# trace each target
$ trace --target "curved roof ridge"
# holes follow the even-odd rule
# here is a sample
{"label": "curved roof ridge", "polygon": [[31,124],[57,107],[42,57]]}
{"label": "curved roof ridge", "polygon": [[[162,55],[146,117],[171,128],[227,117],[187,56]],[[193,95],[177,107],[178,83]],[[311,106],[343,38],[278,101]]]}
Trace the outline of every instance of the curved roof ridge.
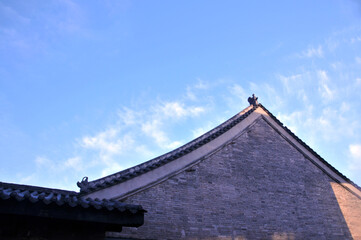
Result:
{"label": "curved roof ridge", "polygon": [[187,154],[195,150],[221,135],[227,131],[240,122],[253,112],[259,105],[251,105],[246,108],[221,124],[200,136],[189,142],[169,152],[137,165],[132,167],[115,173],[92,181],[88,182],[88,178],[84,177],[82,181],[77,183],[78,187],[80,187],[80,192],[85,194],[118,184],[147,172],[161,166]]}

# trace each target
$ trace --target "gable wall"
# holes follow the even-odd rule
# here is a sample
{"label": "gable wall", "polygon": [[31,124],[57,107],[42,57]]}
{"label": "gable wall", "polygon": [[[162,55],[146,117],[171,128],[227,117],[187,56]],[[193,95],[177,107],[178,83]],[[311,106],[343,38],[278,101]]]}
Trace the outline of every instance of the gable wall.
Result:
{"label": "gable wall", "polygon": [[[332,180],[296,150],[269,126],[261,117],[246,132],[231,143],[212,155],[204,159],[187,171],[182,172],[150,188],[122,200],[134,204],[141,204],[147,211],[144,225],[138,229],[123,229],[122,236],[138,238],[159,239],[200,238],[259,239],[285,238],[296,239],[348,239],[351,235],[341,211],[331,186]],[[359,206],[361,202],[357,198],[355,206]]]}

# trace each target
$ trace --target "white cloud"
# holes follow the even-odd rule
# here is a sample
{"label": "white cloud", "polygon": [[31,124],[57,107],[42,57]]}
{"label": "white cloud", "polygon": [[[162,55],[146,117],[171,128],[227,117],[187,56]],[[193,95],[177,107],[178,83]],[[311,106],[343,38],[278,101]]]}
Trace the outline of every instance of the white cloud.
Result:
{"label": "white cloud", "polygon": [[197,83],[190,86],[187,86],[186,91],[185,98],[188,100],[195,101],[199,101],[199,95],[202,96],[203,96],[205,91],[210,89],[211,88],[211,84],[199,78],[197,78]]}
{"label": "white cloud", "polygon": [[351,156],[351,158],[349,162],[349,166],[348,166],[350,170],[356,171],[360,171],[361,169],[361,144],[350,144],[349,147],[349,152]]}
{"label": "white cloud", "polygon": [[357,64],[361,64],[361,57],[357,57],[359,56],[355,57],[355,60]]}
{"label": "white cloud", "polygon": [[288,94],[294,92],[297,87],[299,81],[300,83],[302,76],[301,74],[294,74],[296,75],[286,76],[280,75],[278,76],[282,83]]}
{"label": "white cloud", "polygon": [[30,19],[29,18],[22,15],[13,8],[9,6],[7,6],[0,2],[0,12],[2,16],[6,18],[15,23],[28,24],[30,23]]}
{"label": "white cloud", "polygon": [[142,131],[148,136],[152,137],[155,141],[158,146],[165,149],[172,149],[181,145],[181,141],[170,141],[170,140],[164,130],[162,130],[162,126],[165,124],[159,119],[154,119],[151,121],[145,122],[141,127]]}
{"label": "white cloud", "polygon": [[62,32],[72,33],[80,31],[82,28],[85,20],[84,15],[80,6],[79,6],[74,2],[70,0],[61,0],[57,2],[59,3],[59,9],[62,9],[61,14],[51,21],[57,28],[59,30]]}
{"label": "white cloud", "polygon": [[287,102],[286,103],[286,99],[282,93],[281,95],[279,90],[275,88],[275,86],[268,83],[254,84],[256,83],[250,83],[251,92],[256,94],[255,95],[259,98],[259,102],[262,103],[268,103],[268,105],[267,105],[269,109],[280,109],[284,107]]}
{"label": "white cloud", "polygon": [[161,129],[161,125],[163,124],[160,120],[156,119],[152,119],[154,120],[146,122],[141,126],[142,131],[149,136],[153,137],[155,141],[156,141],[158,145],[164,145],[169,140],[165,133]]}
{"label": "white cloud", "polygon": [[101,169],[101,170],[96,177],[100,177],[125,169],[120,163],[119,157],[133,150],[135,141],[133,137],[130,132],[122,133],[119,126],[111,126],[106,130],[98,133],[93,136],[86,136],[82,138],[79,142],[81,147],[87,151],[87,155],[91,156],[92,161],[88,161],[88,167],[97,167]]}
{"label": "white cloud", "polygon": [[209,83],[208,83],[203,80],[199,78],[197,78],[198,83],[197,81],[197,83],[194,87],[198,89],[202,89],[204,90],[209,89],[210,86]]}
{"label": "white cloud", "polygon": [[186,90],[186,98],[192,101],[196,101],[197,100],[197,96],[196,95],[192,89],[192,88],[188,86]]}
{"label": "white cloud", "polygon": [[352,37],[350,40],[351,43],[353,44],[361,41],[361,37],[357,36],[358,37]]}
{"label": "white cloud", "polygon": [[340,43],[339,39],[337,39],[333,37],[326,39],[325,45],[326,43],[327,49],[331,52],[333,52],[339,47]]}
{"label": "white cloud", "polygon": [[59,161],[50,160],[49,158],[43,156],[39,156],[35,158],[35,163],[37,167],[37,169],[47,169],[48,171],[55,172],[60,172],[71,169],[71,170],[80,171],[84,170],[84,167],[82,162],[82,158],[79,156],[72,157],[65,160]]}
{"label": "white cloud", "polygon": [[[186,119],[196,117],[205,112],[205,108],[200,105],[187,105],[185,100],[182,101],[159,101],[150,108],[137,110],[125,107],[118,111],[118,119],[105,130],[91,135],[84,136],[78,140],[79,145],[91,159],[90,164],[92,167],[97,166],[101,166],[99,173],[101,176],[121,170],[141,160],[146,160],[150,157],[155,157],[155,154],[160,152],[160,149],[165,150],[170,150],[180,146],[183,141],[169,138],[168,127],[178,121],[183,121]],[[150,147],[155,148],[149,151]]]}
{"label": "white cloud", "polygon": [[206,111],[205,108],[206,107],[193,105],[187,106],[184,102],[178,101],[170,101],[168,102],[162,102],[147,111],[142,113],[138,115],[139,117],[137,125],[141,131],[140,134],[148,136],[152,138],[158,146],[164,149],[172,149],[181,145],[183,141],[175,140],[170,140],[165,130],[168,125],[174,122],[188,118],[193,118],[198,116]]}
{"label": "white cloud", "polygon": [[134,151],[136,152],[140,159],[150,159],[156,157],[156,152],[153,151],[148,148],[148,146],[143,144],[144,145],[139,145],[135,146],[135,147]]}
{"label": "white cloud", "polygon": [[311,58],[315,57],[322,58],[324,54],[323,51],[323,49],[321,45],[320,44],[317,48],[311,47],[304,51],[299,55],[302,58]]}
{"label": "white cloud", "polygon": [[192,131],[193,138],[196,138],[202,135],[215,127],[219,124],[224,122],[226,120],[222,119],[222,121],[218,122],[220,121],[215,122],[217,121],[208,122],[208,124],[205,124],[205,126],[197,128],[196,129]]}
{"label": "white cloud", "polygon": [[27,176],[21,176],[19,180],[19,182],[24,184],[28,184],[34,181],[37,177],[38,176],[37,173],[32,173],[34,174],[31,174]]}
{"label": "white cloud", "polygon": [[40,4],[28,4],[24,5],[13,1],[9,1],[5,4],[0,2],[0,15],[2,19],[0,26],[0,48],[22,57],[30,57],[35,59],[44,54],[48,55],[54,43],[61,41],[63,36],[72,35],[77,35],[84,38],[89,38],[91,35],[88,29],[85,28],[87,20],[82,8],[74,2],[70,0],[57,0],[50,4],[43,4],[41,7]]}
{"label": "white cloud", "polygon": [[[169,150],[180,146],[182,142],[178,140],[172,140],[169,138],[166,130],[168,125],[179,120],[198,116],[205,111],[204,107],[192,105],[188,106],[184,102],[178,101],[170,101],[166,102],[161,102],[146,110],[142,110],[138,111],[130,108],[124,108],[118,112],[119,121],[114,124],[104,131],[99,132],[95,134],[82,137],[79,142],[82,148],[94,154],[91,166],[101,166],[100,176],[104,176],[121,170],[128,166],[131,162],[124,162],[121,158],[136,153],[144,157],[154,157],[154,151],[150,151],[147,146],[155,145],[159,148]],[[77,159],[72,159],[67,165],[75,163]],[[144,137],[150,137],[150,142]]]}
{"label": "white cloud", "polygon": [[[248,101],[247,100],[249,96],[250,98],[251,93],[246,93],[245,87],[237,83],[231,83],[233,82],[228,83],[226,82],[221,85],[228,91],[224,94],[223,99],[223,101],[226,101],[227,105],[228,106],[223,109],[228,109],[227,111],[232,114],[236,113],[243,108],[249,105]],[[215,107],[217,107],[219,99],[218,101],[214,103]],[[258,97],[258,92],[254,90],[254,92]]]}
{"label": "white cloud", "polygon": [[356,85],[361,85],[361,78],[356,78]]}
{"label": "white cloud", "polygon": [[207,128],[202,127],[198,128],[192,131],[193,137],[194,138],[196,138],[202,135],[208,131],[209,129]]}
{"label": "white cloud", "polygon": [[118,115],[121,121],[121,124],[127,126],[136,124],[137,120],[141,115],[142,114],[141,112],[137,112],[128,108],[124,107],[122,111],[118,111]]}
{"label": "white cloud", "polygon": [[83,137],[81,141],[81,145],[85,148],[99,150],[102,152],[105,152],[109,154],[118,154],[131,146],[134,142],[131,136],[129,135],[120,136],[120,132],[119,129],[114,128],[110,128],[93,136],[87,136]]}
{"label": "white cloud", "polygon": [[197,116],[206,110],[202,107],[198,106],[193,106],[185,107],[184,103],[173,101],[175,102],[166,102],[162,105],[155,108],[157,113],[165,117],[174,118],[180,118],[190,116]]}
{"label": "white cloud", "polygon": [[123,167],[118,163],[114,161],[109,161],[111,162],[107,162],[107,164],[102,168],[100,177],[104,177],[106,176],[122,170],[125,168]]}
{"label": "white cloud", "polygon": [[340,108],[340,112],[343,113],[348,112],[351,108],[350,104],[346,102],[342,102]]}
{"label": "white cloud", "polygon": [[233,84],[230,88],[231,89],[229,89],[231,93],[239,99],[245,100],[248,99],[249,95],[244,89],[241,85],[237,84]]}
{"label": "white cloud", "polygon": [[81,157],[76,156],[78,157],[73,157],[66,160],[64,164],[65,168],[70,168],[75,170],[79,170],[83,169],[82,162],[82,161]]}
{"label": "white cloud", "polygon": [[[353,109],[346,103],[342,103],[338,106],[326,107],[322,109],[319,107],[314,107],[313,105],[309,105],[302,110],[292,112],[289,114],[278,114],[277,117],[288,127],[304,140],[307,144],[314,145],[318,145],[324,142],[335,143],[342,141],[342,139],[352,138],[357,135],[357,129],[360,129],[360,122],[347,118],[344,113]],[[303,135],[306,131],[308,135]]]}
{"label": "white cloud", "polygon": [[322,99],[326,102],[333,100],[335,96],[335,90],[331,90],[331,89],[329,86],[329,78],[326,71],[320,70],[317,73],[319,81],[319,83],[318,90],[321,95]]}
{"label": "white cloud", "polygon": [[277,116],[278,119],[282,122],[292,131],[297,134],[299,132],[298,125],[300,120],[304,114],[304,112],[300,111],[295,111],[289,114],[283,114],[279,113]]}
{"label": "white cloud", "polygon": [[36,157],[35,162],[38,167],[50,164],[51,163],[50,160],[45,157],[41,156],[37,156],[39,157]]}
{"label": "white cloud", "polygon": [[331,66],[333,70],[341,70],[343,66],[343,63],[339,61],[335,62],[334,62],[329,65]]}

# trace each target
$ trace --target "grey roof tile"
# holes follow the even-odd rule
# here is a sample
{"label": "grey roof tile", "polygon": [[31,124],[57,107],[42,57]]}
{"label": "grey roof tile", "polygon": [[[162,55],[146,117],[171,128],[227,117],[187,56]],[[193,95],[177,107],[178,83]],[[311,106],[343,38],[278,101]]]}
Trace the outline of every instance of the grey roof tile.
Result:
{"label": "grey roof tile", "polygon": [[47,205],[54,203],[60,206],[67,205],[65,206],[75,207],[79,206],[85,209],[89,208],[90,206],[96,209],[106,209],[110,211],[117,211],[121,212],[128,211],[132,213],[141,212],[146,211],[139,205],[135,205],[127,204],[114,200],[105,200],[86,198],[88,199],[83,199],[80,194],[72,191],[70,191],[32,186],[15,184],[0,182],[0,199],[5,200],[14,199],[19,202],[25,201],[29,201],[33,203],[41,202]]}

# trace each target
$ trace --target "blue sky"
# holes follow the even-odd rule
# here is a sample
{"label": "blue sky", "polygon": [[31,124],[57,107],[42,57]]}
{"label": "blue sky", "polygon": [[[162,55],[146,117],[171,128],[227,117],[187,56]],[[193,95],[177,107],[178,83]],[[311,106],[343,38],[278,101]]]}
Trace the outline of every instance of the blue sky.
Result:
{"label": "blue sky", "polygon": [[253,92],[259,97],[259,101],[332,165],[356,183],[361,186],[361,37],[361,4],[352,0],[302,1],[81,1],[64,0],[34,1],[1,0],[0,8],[0,181],[11,182],[77,190],[76,184],[84,175],[92,180],[132,166],[169,151],[204,133],[248,106],[247,99]]}

